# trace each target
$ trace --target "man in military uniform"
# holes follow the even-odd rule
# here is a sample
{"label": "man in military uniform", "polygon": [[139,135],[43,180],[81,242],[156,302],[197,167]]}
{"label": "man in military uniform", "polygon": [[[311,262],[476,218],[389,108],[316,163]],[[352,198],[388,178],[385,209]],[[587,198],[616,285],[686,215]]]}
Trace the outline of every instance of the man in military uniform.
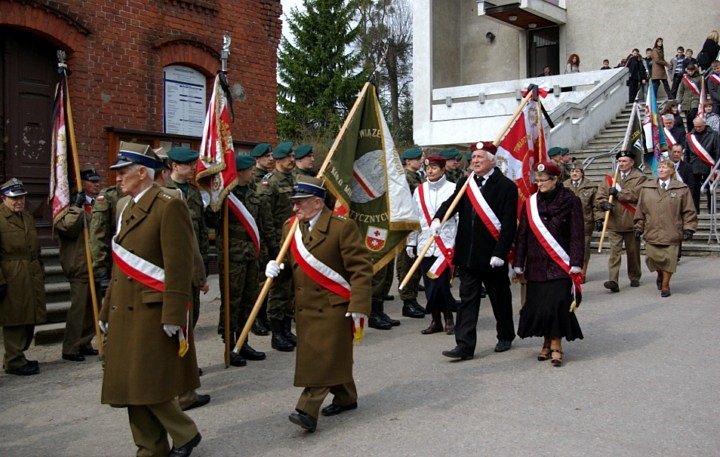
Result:
{"label": "man in military uniform", "polygon": [[93,204],[99,192],[100,176],[92,165],[86,164],[81,167],[80,174],[83,190],[72,197],[72,204],[54,223],[54,229],[58,236],[60,261],[63,271],[70,283],[70,296],[71,304],[66,317],[66,323],[62,351],[62,358],[71,361],[84,361],[86,355],[98,355],[97,350],[92,347],[91,342],[94,335],[94,316],[86,256],[86,247],[83,232],[90,220]]}
{"label": "man in military uniform", "polygon": [[559,181],[563,182],[570,178],[570,165],[572,162],[572,157],[570,156],[570,152],[568,148],[557,147],[553,147],[548,150],[548,156],[552,161],[556,163],[561,170],[562,174]]}
{"label": "man in military uniform", "polygon": [[[272,261],[266,266],[266,277],[275,278],[284,270],[283,279],[291,274],[295,288],[295,311],[298,335],[297,355],[294,385],[304,389],[289,420],[310,433],[315,432],[319,415],[332,416],[357,408],[357,391],[353,377],[353,337],[352,326],[359,327],[369,310],[372,267],[369,254],[356,223],[348,218],[335,216],[324,204],[325,191],[322,179],[300,176],[293,192],[293,209],[299,222],[296,234],[289,234],[290,221],[284,223],[283,236],[294,236],[295,245],[288,257],[289,269]],[[332,403],[321,410],[321,406],[328,393],[333,393]],[[308,252],[301,264],[295,252]],[[325,275],[326,280],[321,285],[317,281],[317,274]]]}
{"label": "man in military uniform", "polygon": [[[113,252],[122,259],[113,265],[111,281],[100,315],[100,328],[107,335],[101,403],[128,408],[130,427],[139,455],[188,456],[201,440],[197,427],[190,417],[181,411],[177,396],[200,386],[192,326],[187,317],[188,304],[191,300],[192,252],[184,247],[193,246],[192,224],[187,206],[183,201],[168,194],[153,184],[155,161],[148,146],[131,143],[122,143],[117,163],[110,167],[117,171],[117,181],[123,191],[133,198],[125,207],[120,208],[119,229],[113,240]],[[166,434],[172,437],[174,448],[170,449]]]}
{"label": "man in military uniform", "polygon": [[601,231],[603,222],[603,213],[600,211],[595,202],[598,188],[598,183],[585,178],[584,170],[580,164],[575,162],[571,164],[570,178],[563,183],[563,186],[571,190],[580,200],[582,205],[584,224],[584,229],[585,253],[583,267],[583,276],[585,279],[590,257],[590,244],[593,230]]}
{"label": "man in military uniform", "polygon": [[255,158],[256,162],[253,172],[254,183],[259,184],[266,175],[275,169],[275,160],[272,155],[272,146],[268,143],[259,143],[254,147],[250,153],[251,157]]}
{"label": "man in military uniform", "polygon": [[[204,265],[208,265],[209,238],[207,226],[205,222],[204,207],[200,192],[191,182],[195,175],[197,161],[199,156],[198,152],[186,147],[174,147],[167,153],[171,168],[170,179],[165,183],[165,187],[172,189],[180,189],[190,212],[194,237],[196,237]],[[200,310],[200,288],[192,286],[193,319],[194,323],[198,321]],[[203,285],[204,292],[207,292],[207,285]]]}
{"label": "man in military uniform", "polygon": [[312,145],[307,144],[296,147],[295,151],[295,168],[292,170],[296,180],[298,176],[302,175],[314,177],[316,174],[314,167],[315,160]]}
{"label": "man in military uniform", "polygon": [[462,154],[455,148],[447,148],[440,151],[439,156],[443,157],[446,161],[445,172],[446,179],[452,183],[456,183],[464,177],[464,172],[461,167]]}
{"label": "man in military uniform", "polygon": [[[619,173],[616,185],[611,188],[612,177],[608,176],[603,180],[598,189],[596,200],[598,207],[602,212],[602,219],[606,211],[610,212],[607,228],[607,236],[610,247],[610,254],[608,262],[609,280],[604,283],[604,287],[614,293],[620,291],[618,282],[623,246],[625,247],[627,259],[627,269],[631,287],[639,287],[639,280],[641,276],[640,251],[640,239],[635,237],[633,219],[640,189],[646,178],[641,171],[634,167],[634,158],[631,152],[621,151],[616,154]],[[612,195],[614,200],[611,204],[608,199]]]}
{"label": "man in military uniform", "polygon": [[116,230],[116,208],[118,200],[124,195],[116,184],[102,189],[96,198],[92,208],[89,231],[90,237],[91,254],[95,281],[100,300],[103,296],[108,286],[113,262],[111,252],[111,239]]}
{"label": "man in military uniform", "polygon": [[[425,310],[417,301],[418,291],[418,287],[421,275],[418,268],[405,287],[399,291],[400,297],[403,302],[402,315],[407,317],[416,318],[424,318]],[[417,171],[421,168],[422,150],[419,148],[412,148],[404,151],[401,156],[401,159],[404,163],[406,179],[412,195],[416,188],[422,181]],[[413,261],[408,255],[405,250],[401,250],[396,257],[396,261],[398,284],[403,280],[411,268]]]}
{"label": "man in military uniform", "polygon": [[[229,233],[230,327],[232,346],[234,346],[247,321],[258,294],[259,264],[262,244],[266,246],[273,259],[278,253],[277,238],[271,212],[266,200],[260,197],[251,186],[255,159],[246,155],[236,155],[236,162],[238,186],[234,187],[228,201],[230,206],[228,226]],[[238,355],[231,351],[231,366],[245,366],[248,360],[265,360],[265,353],[254,350],[246,340]],[[217,241],[220,262],[219,267],[222,285],[224,270],[224,242],[221,229]],[[218,329],[218,333],[224,336],[225,312],[221,306]],[[217,225],[222,226],[222,221]]]}
{"label": "man in military uniform", "polygon": [[4,350],[3,367],[6,373],[21,376],[34,375],[39,372],[38,361],[26,359],[24,353],[29,347],[33,337],[35,325],[45,322],[46,310],[43,267],[40,261],[40,248],[32,215],[25,210],[25,197],[27,193],[21,181],[13,177],[0,187],[2,202],[0,206],[0,324],[3,328]]}
{"label": "man in military uniform", "polygon": [[[275,170],[265,175],[258,187],[258,193],[268,199],[273,216],[273,223],[277,234],[282,233],[282,225],[293,215],[292,204],[290,199],[295,181],[292,172],[294,165],[294,155],[291,142],[284,142],[277,145],[272,153],[275,163]],[[271,345],[274,349],[285,352],[293,351],[296,343],[296,338],[291,331],[293,290],[291,280],[281,282],[274,282],[269,294],[267,311],[272,333]],[[281,240],[278,234],[277,243],[281,245]]]}

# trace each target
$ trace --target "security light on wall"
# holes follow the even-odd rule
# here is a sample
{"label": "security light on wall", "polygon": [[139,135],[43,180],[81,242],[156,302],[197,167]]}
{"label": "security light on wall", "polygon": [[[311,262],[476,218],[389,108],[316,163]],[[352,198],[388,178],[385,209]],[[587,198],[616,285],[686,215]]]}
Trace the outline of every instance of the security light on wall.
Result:
{"label": "security light on wall", "polygon": [[495,34],[491,32],[487,32],[485,36],[487,40],[491,43],[495,40],[496,36]]}

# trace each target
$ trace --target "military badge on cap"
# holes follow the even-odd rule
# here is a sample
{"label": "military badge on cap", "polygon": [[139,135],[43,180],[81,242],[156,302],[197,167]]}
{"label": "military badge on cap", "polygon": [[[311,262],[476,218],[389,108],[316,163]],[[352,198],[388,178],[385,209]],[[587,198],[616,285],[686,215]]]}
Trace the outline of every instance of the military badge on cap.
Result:
{"label": "military badge on cap", "polygon": [[101,178],[99,174],[96,171],[93,165],[89,164],[84,164],[80,169],[80,174],[81,180],[84,180],[92,182],[99,182]]}
{"label": "military badge on cap", "polygon": [[298,199],[315,196],[324,199],[326,194],[322,179],[308,176],[298,176],[297,182],[293,187],[293,195],[289,198],[294,199]]}
{"label": "military badge on cap", "polygon": [[0,187],[0,191],[4,196],[11,197],[19,197],[27,194],[23,184],[20,180],[16,178],[12,178],[5,183]]}
{"label": "military badge on cap", "polygon": [[154,169],[158,168],[157,160],[153,157],[156,157],[149,145],[126,142],[120,142],[120,146],[117,158],[118,158],[117,162],[109,167],[109,168],[114,170],[126,167],[133,164],[137,164]]}

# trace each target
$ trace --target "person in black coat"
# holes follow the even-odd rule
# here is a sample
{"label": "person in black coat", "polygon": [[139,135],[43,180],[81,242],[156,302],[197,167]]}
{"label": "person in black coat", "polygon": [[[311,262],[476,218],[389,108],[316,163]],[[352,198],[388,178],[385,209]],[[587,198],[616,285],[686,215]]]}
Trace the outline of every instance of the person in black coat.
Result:
{"label": "person in black coat", "polygon": [[707,37],[697,58],[698,65],[701,67],[702,71],[706,71],[717,57],[720,50],[720,34],[717,30],[713,30]]}
{"label": "person in black coat", "polygon": [[[452,202],[460,192],[464,192],[459,202],[450,215],[459,214],[458,230],[456,235],[454,263],[459,270],[461,303],[458,309],[455,331],[456,348],[442,353],[447,357],[463,360],[472,359],[476,344],[476,329],[481,296],[481,286],[484,285],[490,300],[497,323],[496,327],[498,342],[494,351],[501,352],[508,350],[515,335],[512,313],[512,298],[508,273],[508,255],[515,237],[518,193],[516,185],[495,167],[496,146],[489,142],[480,142],[473,146],[471,165],[472,172],[469,178],[458,181],[453,196],[444,202],[434,216],[431,229],[439,231],[441,221],[446,215]],[[470,197],[472,193],[470,178],[476,184],[482,197],[496,219],[496,224],[490,225],[496,236],[491,231],[480,216]],[[468,186],[463,188],[464,181],[468,181]]]}
{"label": "person in black coat", "polygon": [[675,166],[675,173],[678,180],[686,184],[689,188],[693,189],[695,181],[691,164],[683,160],[685,149],[682,144],[678,143],[673,145],[670,152],[670,158],[673,162]]}
{"label": "person in black coat", "polygon": [[638,49],[636,47],[628,57],[625,66],[629,69],[628,90],[628,99],[631,104],[634,101],[637,95],[640,85],[641,84],[645,84],[647,79],[647,74],[644,63]]}
{"label": "person in black coat", "polygon": [[[694,129],[688,133],[688,149],[690,149],[690,162],[695,180],[694,187],[691,187],[691,193],[694,201],[697,214],[700,214],[700,192],[702,185],[710,174],[711,168],[695,151],[691,146],[690,141],[691,136],[699,143],[710,156],[710,159],[715,162],[720,158],[720,136],[708,126],[703,118],[698,116],[693,121]],[[709,187],[706,190],[708,210],[709,214],[711,207],[711,195]]]}
{"label": "person in black coat", "polygon": [[[534,336],[544,337],[543,347],[537,357],[539,361],[551,360],[554,366],[561,367],[563,353],[561,343],[563,337],[570,341],[584,338],[575,314],[571,309],[572,301],[579,305],[580,297],[577,288],[573,297],[573,281],[578,288],[582,278],[582,267],[584,255],[584,232],[581,200],[562,185],[559,179],[561,172],[560,168],[552,162],[542,162],[535,165],[538,192],[525,201],[521,214],[516,244],[515,273],[527,280],[526,301],[520,312],[518,335],[522,338]],[[553,252],[562,251],[564,257],[560,254],[562,266],[552,258],[541,240],[550,245],[554,240],[560,248]],[[528,208],[534,208],[534,218],[528,214]]]}

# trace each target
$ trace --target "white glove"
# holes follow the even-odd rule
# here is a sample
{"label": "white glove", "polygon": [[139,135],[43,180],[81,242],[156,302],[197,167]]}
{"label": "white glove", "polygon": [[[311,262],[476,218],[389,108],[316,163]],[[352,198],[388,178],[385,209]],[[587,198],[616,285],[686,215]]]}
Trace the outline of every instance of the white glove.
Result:
{"label": "white glove", "polygon": [[577,266],[572,266],[570,269],[570,274],[578,274],[582,272],[582,268]]}
{"label": "white glove", "polygon": [[266,278],[275,278],[280,275],[280,271],[284,269],[284,263],[279,264],[274,260],[270,260],[266,266],[265,273]]}
{"label": "white glove", "polygon": [[109,327],[109,323],[106,323],[101,320],[99,320],[98,323],[99,328],[102,333],[107,333],[108,327]]}
{"label": "white glove", "polygon": [[438,235],[440,234],[440,230],[442,225],[440,220],[438,219],[433,219],[431,223],[430,228],[434,235]]}
{"label": "white glove", "polygon": [[367,317],[366,315],[362,313],[352,312],[353,313],[347,312],[344,317],[351,317],[353,320],[355,328],[361,328],[361,319],[363,320],[363,324],[367,323]]}
{"label": "white glove", "polygon": [[524,274],[524,268],[520,267],[514,267],[514,271],[517,275],[521,275]]}
{"label": "white glove", "polygon": [[415,246],[406,246],[406,251],[407,255],[410,259],[414,259],[416,257],[415,250]]}
{"label": "white glove", "polygon": [[180,326],[171,324],[163,324],[163,329],[169,338],[175,335],[180,330]]}
{"label": "white glove", "polygon": [[492,256],[489,263],[491,267],[495,268],[504,266],[505,265],[505,261],[496,256]]}

